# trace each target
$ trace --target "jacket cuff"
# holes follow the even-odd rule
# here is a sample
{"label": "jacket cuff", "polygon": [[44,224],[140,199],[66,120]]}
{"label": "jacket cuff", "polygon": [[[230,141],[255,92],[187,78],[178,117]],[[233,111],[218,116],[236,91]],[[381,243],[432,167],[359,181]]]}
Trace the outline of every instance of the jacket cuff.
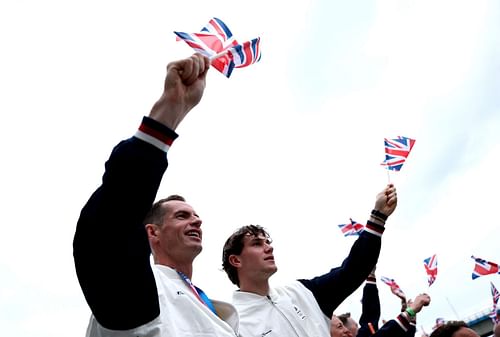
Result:
{"label": "jacket cuff", "polygon": [[365,231],[366,231],[377,236],[381,237],[385,229],[385,227],[368,220],[366,225],[365,227]]}
{"label": "jacket cuff", "polygon": [[177,133],[171,129],[157,121],[151,118],[144,116],[142,122],[134,136],[158,148],[166,153],[172,144],[174,140],[178,137]]}
{"label": "jacket cuff", "polygon": [[396,321],[405,332],[407,332],[410,327],[410,321],[408,316],[409,315],[404,312],[403,312],[397,316]]}

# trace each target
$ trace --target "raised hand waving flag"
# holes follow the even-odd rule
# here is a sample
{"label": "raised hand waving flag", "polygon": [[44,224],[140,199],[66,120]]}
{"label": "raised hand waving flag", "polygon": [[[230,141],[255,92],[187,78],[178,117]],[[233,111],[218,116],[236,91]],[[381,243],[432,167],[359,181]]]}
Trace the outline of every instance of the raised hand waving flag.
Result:
{"label": "raised hand waving flag", "polygon": [[435,254],[430,257],[425,259],[424,260],[424,264],[425,270],[428,276],[428,283],[429,287],[433,284],[436,279],[437,275],[437,261],[436,254]]}
{"label": "raised hand waving flag", "polygon": [[393,139],[384,138],[385,154],[385,160],[380,165],[386,166],[388,170],[400,171],[415,143],[415,140],[407,137],[399,136]]}
{"label": "raised hand waving flag", "polygon": [[475,264],[474,269],[472,273],[472,278],[473,280],[481,276],[483,276],[491,274],[500,273],[499,270],[499,265],[495,263],[473,256],[470,257],[475,260]]}
{"label": "raised hand waving flag", "polygon": [[350,223],[346,224],[340,224],[338,225],[345,237],[346,236],[359,236],[360,233],[364,230],[364,226],[350,218]]}
{"label": "raised hand waving flag", "polygon": [[401,299],[406,301],[406,295],[395,281],[396,280],[386,277],[382,276],[381,279],[381,281],[388,285],[390,288],[392,293]]}
{"label": "raised hand waving flag", "polygon": [[234,38],[232,33],[224,22],[217,18],[212,18],[207,25],[203,27],[199,33],[189,33],[174,31],[178,39],[183,41],[196,51],[210,58],[212,66],[229,78],[234,68],[238,68],[245,67],[259,61],[261,56],[260,51],[260,37],[240,44]]}

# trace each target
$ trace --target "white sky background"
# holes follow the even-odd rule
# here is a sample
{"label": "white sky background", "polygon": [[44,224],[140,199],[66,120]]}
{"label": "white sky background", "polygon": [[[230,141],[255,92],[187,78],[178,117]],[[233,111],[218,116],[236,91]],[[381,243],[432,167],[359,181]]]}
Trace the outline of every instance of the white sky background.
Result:
{"label": "white sky background", "polygon": [[[399,207],[388,222],[376,274],[394,278],[410,298],[426,290],[432,295],[432,304],[419,315],[419,325],[429,332],[436,317],[460,318],[491,305],[490,280],[500,287],[500,277],[494,274],[471,281],[472,254],[499,263],[497,211],[498,207],[500,136],[500,8],[497,1],[312,1],[254,1],[247,9],[233,1],[55,1],[16,0],[0,2],[0,113],[3,164],[0,169],[1,202],[0,265],[0,325],[5,336],[84,336],[89,312],[75,276],[72,257],[72,238],[80,209],[101,180],[104,163],[115,143],[132,135],[161,92],[167,62],[191,55],[189,47],[175,40],[172,30],[196,32],[214,15],[225,21],[239,41],[261,36],[262,61],[248,68],[235,70],[230,80],[211,69],[204,98],[177,130],[180,136],[169,153],[170,164],[158,196],[178,193],[186,196],[204,220],[204,251],[195,262],[194,282],[215,298],[229,300],[234,287],[219,269],[222,244],[234,228],[251,223],[265,226],[273,237],[279,271],[272,279],[273,284],[319,275],[340,264],[355,239],[343,237],[336,225],[352,218],[364,223],[377,195],[387,182],[387,173],[379,164],[383,158],[383,138],[404,135],[418,140],[401,172],[390,174],[398,189]],[[399,302],[384,284],[379,284],[383,318],[390,319],[399,312]],[[429,290],[422,260],[438,253],[438,279]],[[361,287],[336,312],[350,311],[359,318]]]}

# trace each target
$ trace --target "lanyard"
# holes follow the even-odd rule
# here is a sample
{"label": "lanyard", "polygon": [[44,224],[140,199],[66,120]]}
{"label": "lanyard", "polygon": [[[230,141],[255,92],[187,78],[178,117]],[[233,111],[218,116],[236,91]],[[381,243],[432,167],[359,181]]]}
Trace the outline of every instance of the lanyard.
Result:
{"label": "lanyard", "polygon": [[194,285],[190,279],[183,273],[179,271],[177,271],[177,272],[181,277],[188,285],[194,294],[196,298],[208,307],[213,313],[217,315],[217,313],[214,306],[212,302],[204,292],[199,288],[195,286]]}

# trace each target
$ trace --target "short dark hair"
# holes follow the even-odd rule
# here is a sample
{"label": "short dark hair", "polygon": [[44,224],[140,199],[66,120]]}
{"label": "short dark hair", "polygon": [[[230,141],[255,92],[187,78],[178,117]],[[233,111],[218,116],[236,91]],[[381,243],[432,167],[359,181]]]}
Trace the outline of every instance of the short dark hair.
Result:
{"label": "short dark hair", "polygon": [[430,337],[450,337],[457,331],[462,328],[469,328],[469,326],[463,321],[449,321],[435,329],[431,334]]}
{"label": "short dark hair", "polygon": [[348,312],[338,315],[337,316],[344,325],[345,326],[347,326],[348,320],[351,316],[350,312]]}
{"label": "short dark hair", "polygon": [[222,261],[222,268],[227,274],[231,282],[239,287],[239,279],[238,275],[237,270],[229,261],[229,257],[232,255],[238,255],[242,252],[244,245],[244,237],[248,235],[256,237],[263,234],[266,238],[270,237],[267,231],[262,227],[258,225],[248,225],[240,228],[235,231],[226,241],[223,248]]}
{"label": "short dark hair", "polygon": [[174,200],[186,202],[185,198],[179,195],[174,194],[162,199],[161,199],[154,203],[146,216],[144,220],[144,225],[151,224],[162,225],[164,221],[164,218],[166,210],[162,205],[166,202]]}

